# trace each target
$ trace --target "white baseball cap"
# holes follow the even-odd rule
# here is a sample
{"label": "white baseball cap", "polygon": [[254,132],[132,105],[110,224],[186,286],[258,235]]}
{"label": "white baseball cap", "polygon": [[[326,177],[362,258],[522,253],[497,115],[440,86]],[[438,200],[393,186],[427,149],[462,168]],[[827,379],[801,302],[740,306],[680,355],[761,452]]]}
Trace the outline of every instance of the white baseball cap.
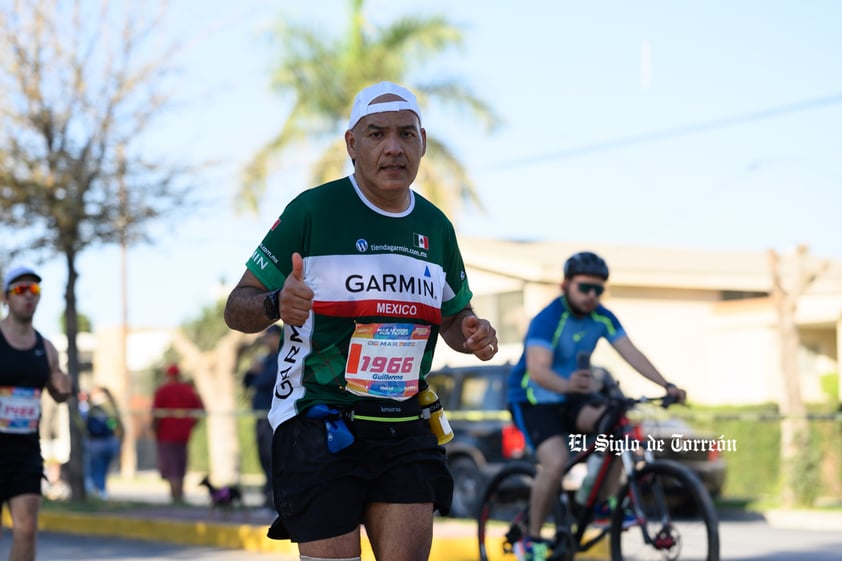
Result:
{"label": "white baseball cap", "polygon": [[[406,110],[413,111],[421,122],[421,112],[415,95],[407,89],[391,82],[384,81],[361,90],[355,98],[350,117],[348,128],[350,130],[364,117],[375,113]],[[401,100],[372,103],[375,99],[386,94],[393,94],[403,99]]]}
{"label": "white baseball cap", "polygon": [[32,267],[25,265],[19,265],[10,269],[6,274],[4,278],[3,291],[8,292],[10,285],[23,276],[33,276],[39,283],[42,280],[40,275],[36,273]]}

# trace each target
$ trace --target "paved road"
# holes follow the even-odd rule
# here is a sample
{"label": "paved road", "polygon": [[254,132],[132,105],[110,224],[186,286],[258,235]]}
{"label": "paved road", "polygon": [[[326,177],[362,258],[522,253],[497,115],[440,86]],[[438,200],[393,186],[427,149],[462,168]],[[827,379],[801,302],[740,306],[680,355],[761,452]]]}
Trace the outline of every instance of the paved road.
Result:
{"label": "paved road", "polygon": [[[77,561],[81,559],[96,561],[146,561],[154,559],[161,561],[296,561],[297,557],[282,556],[277,553],[261,553],[205,547],[185,546],[156,542],[72,535],[49,532],[44,532],[39,537],[38,559],[54,561]],[[842,532],[823,530],[776,528],[761,519],[732,519],[721,522],[722,560],[729,561],[838,561],[842,558]],[[8,530],[0,541],[0,559],[8,558],[9,536]]]}
{"label": "paved road", "polygon": [[[842,561],[842,513],[803,511],[771,511],[761,514],[733,511],[721,513],[721,558],[726,561]],[[49,532],[41,533],[38,560],[66,561],[80,559],[126,561],[152,560],[175,561],[191,559],[203,561],[297,561],[297,556],[289,553],[295,549],[287,542],[275,542],[289,545],[289,550],[260,553],[253,551],[223,549],[205,545],[178,545],[161,541],[166,539],[158,525],[150,541],[109,537],[118,533],[110,533],[105,537]],[[188,486],[188,498],[193,508],[175,508],[167,505],[168,495],[166,487],[159,477],[147,476],[130,481],[113,480],[108,484],[116,500],[142,500],[151,504],[135,514],[137,524],[130,517],[126,523],[131,530],[143,525],[143,518],[160,517],[174,526],[195,520],[208,524],[221,521],[220,516],[206,509],[208,498],[206,491],[193,485]],[[472,561],[476,558],[475,527],[471,521],[441,520],[436,527],[435,561]],[[253,526],[257,534],[263,536],[274,515],[257,509],[250,509],[247,520],[228,520]],[[11,538],[9,529],[4,529],[0,544],[0,560],[7,559]],[[95,529],[102,529],[110,515],[103,511],[101,520],[94,518]],[[247,495],[247,502],[255,506],[261,497]],[[183,543],[207,543],[202,541],[174,540]],[[230,542],[206,542],[229,546]],[[124,517],[130,513],[114,513]],[[130,533],[131,537],[141,537],[136,533]],[[231,515],[235,518],[244,513]]]}
{"label": "paved road", "polygon": [[782,528],[771,527],[765,520],[747,521],[726,521],[720,522],[721,557],[722,561],[840,561],[842,557],[842,534],[837,531]]}

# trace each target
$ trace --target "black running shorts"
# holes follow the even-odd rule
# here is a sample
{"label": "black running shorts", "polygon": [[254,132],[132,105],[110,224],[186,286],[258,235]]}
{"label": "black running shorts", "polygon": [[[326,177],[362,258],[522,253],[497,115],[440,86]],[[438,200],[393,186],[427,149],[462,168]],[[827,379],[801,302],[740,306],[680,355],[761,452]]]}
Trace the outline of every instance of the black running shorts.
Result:
{"label": "black running shorts", "polygon": [[453,480],[447,467],[444,449],[440,447],[425,421],[392,422],[348,421],[348,425],[354,435],[354,444],[333,454],[327,449],[325,420],[306,418],[300,415],[285,422],[276,429],[273,441],[273,496],[278,516],[268,532],[269,538],[306,542],[340,536],[358,528],[363,522],[366,505],[377,502],[403,504],[430,503],[443,514],[449,512],[453,489]]}
{"label": "black running shorts", "polygon": [[41,495],[42,490],[43,468],[41,457],[33,455],[26,457],[15,456],[0,458],[0,505],[14,497],[25,494],[34,494]]}

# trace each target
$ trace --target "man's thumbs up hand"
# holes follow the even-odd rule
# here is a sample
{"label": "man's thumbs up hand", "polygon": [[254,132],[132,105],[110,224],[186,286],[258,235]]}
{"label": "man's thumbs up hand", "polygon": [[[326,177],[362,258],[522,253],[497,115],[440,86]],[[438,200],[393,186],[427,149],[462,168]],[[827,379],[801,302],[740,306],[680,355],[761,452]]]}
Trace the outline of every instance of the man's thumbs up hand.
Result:
{"label": "man's thumbs up hand", "polygon": [[286,279],[279,298],[280,308],[280,317],[285,324],[300,326],[308,319],[313,304],[314,292],[304,281],[304,265],[302,256],[297,252],[292,254],[292,270]]}

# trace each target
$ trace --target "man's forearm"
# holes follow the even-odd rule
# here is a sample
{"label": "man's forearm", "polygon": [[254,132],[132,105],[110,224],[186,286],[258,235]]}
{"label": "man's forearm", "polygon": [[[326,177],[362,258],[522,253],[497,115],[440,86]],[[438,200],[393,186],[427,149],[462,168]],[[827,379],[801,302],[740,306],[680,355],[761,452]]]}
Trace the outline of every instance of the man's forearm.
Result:
{"label": "man's forearm", "polygon": [[47,387],[50,396],[58,403],[62,403],[68,400],[72,394],[72,382],[69,376],[60,372],[52,374],[49,385]]}
{"label": "man's forearm", "polygon": [[471,351],[465,348],[465,337],[462,331],[462,323],[465,318],[470,315],[475,315],[472,308],[468,307],[462,310],[454,316],[448,318],[448,323],[442,325],[440,334],[449,347],[459,352],[471,354]]}
{"label": "man's forearm", "polygon": [[247,333],[256,333],[265,329],[274,322],[264,314],[264,300],[267,293],[255,287],[247,286],[242,286],[234,289],[229,296],[224,311],[224,318],[227,325],[232,329]]}
{"label": "man's forearm", "polygon": [[567,393],[571,390],[569,380],[564,378],[548,368],[528,368],[530,376],[537,385],[547,390],[561,394]]}

